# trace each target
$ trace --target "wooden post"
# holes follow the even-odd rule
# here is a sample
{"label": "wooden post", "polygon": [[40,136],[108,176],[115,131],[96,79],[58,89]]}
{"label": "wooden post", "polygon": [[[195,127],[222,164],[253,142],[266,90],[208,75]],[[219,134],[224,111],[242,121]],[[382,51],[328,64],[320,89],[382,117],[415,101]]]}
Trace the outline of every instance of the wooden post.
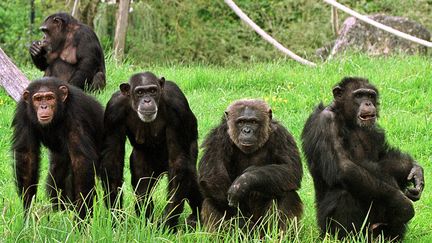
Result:
{"label": "wooden post", "polygon": [[71,14],[74,18],[79,19],[78,13],[79,11],[78,12],[79,4],[79,0],[75,0],[73,6],[71,13]]}
{"label": "wooden post", "polygon": [[15,65],[8,57],[0,47],[0,84],[5,90],[15,101],[19,101],[25,88],[29,85],[29,81],[19,69]]}
{"label": "wooden post", "polygon": [[333,6],[332,5],[331,12],[331,19],[332,29],[335,36],[338,37],[339,33],[339,29],[338,16],[337,8]]}
{"label": "wooden post", "polygon": [[114,56],[117,62],[121,62],[123,58],[125,45],[125,41],[128,23],[128,16],[130,0],[120,0],[119,8],[118,10],[116,28],[115,32],[114,47]]}

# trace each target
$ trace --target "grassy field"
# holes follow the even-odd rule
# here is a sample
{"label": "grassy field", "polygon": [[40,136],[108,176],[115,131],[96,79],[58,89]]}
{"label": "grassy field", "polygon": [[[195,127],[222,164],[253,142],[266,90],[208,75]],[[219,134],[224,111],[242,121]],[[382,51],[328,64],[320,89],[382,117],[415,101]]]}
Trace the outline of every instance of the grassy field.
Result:
{"label": "grassy field", "polygon": [[[416,214],[409,224],[406,242],[432,242],[432,194],[429,188],[429,180],[432,176],[432,132],[432,69],[430,59],[417,57],[402,57],[371,59],[361,56],[354,56],[347,58],[333,61],[314,68],[305,67],[291,62],[287,63],[255,64],[225,68],[202,66],[185,66],[153,67],[107,64],[108,86],[104,92],[95,96],[104,106],[113,92],[117,90],[120,83],[126,81],[132,73],[149,70],[170,80],[175,80],[184,91],[199,122],[199,144],[210,129],[219,122],[225,108],[234,100],[242,98],[262,98],[269,102],[273,110],[274,117],[283,123],[292,133],[300,146],[300,134],[307,117],[318,102],[331,102],[331,87],[344,76],[356,76],[367,77],[377,86],[381,93],[381,116],[378,123],[386,129],[389,142],[412,155],[425,168],[426,187],[421,200],[415,203]],[[128,171],[125,176],[125,219],[112,230],[111,225],[113,220],[108,210],[104,207],[101,197],[96,201],[94,216],[86,227],[78,229],[71,212],[51,212],[44,190],[44,184],[47,172],[47,155],[44,151],[39,192],[29,221],[25,222],[20,200],[15,190],[12,167],[12,157],[10,152],[11,124],[15,103],[4,91],[0,91],[0,160],[3,161],[0,167],[0,242],[32,242],[36,241],[63,242],[88,242],[92,241],[113,242],[238,242],[246,239],[260,241],[258,234],[241,232],[234,227],[232,231],[211,233],[199,226],[196,230],[181,228],[177,234],[170,233],[153,222],[135,216],[133,205],[134,198]],[[303,160],[305,171],[300,194],[305,206],[304,218],[292,228],[293,234],[289,234],[273,229],[267,230],[260,240],[268,242],[335,242],[330,238],[320,239],[316,225],[314,203],[314,189],[310,175]],[[166,202],[165,195],[166,178],[160,182],[155,194],[156,217],[160,216]],[[41,73],[32,68],[21,67],[30,80],[39,77]],[[361,238],[351,238],[346,242],[365,241]],[[98,194],[101,188],[98,184]]]}

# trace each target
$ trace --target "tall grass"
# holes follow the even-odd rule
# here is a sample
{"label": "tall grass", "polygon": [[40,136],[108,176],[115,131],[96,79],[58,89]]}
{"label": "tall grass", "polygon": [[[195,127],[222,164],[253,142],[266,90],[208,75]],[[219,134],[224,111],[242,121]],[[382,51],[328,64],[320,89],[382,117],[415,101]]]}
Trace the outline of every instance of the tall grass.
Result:
{"label": "tall grass", "polygon": [[[331,87],[344,76],[356,76],[367,77],[381,92],[381,114],[379,124],[386,129],[389,142],[412,155],[425,168],[426,187],[421,200],[415,203],[416,214],[409,224],[409,229],[406,238],[406,242],[432,242],[432,222],[432,199],[428,181],[431,177],[432,147],[431,131],[432,115],[432,87],[431,62],[427,58],[417,57],[397,57],[372,59],[362,56],[351,56],[327,63],[315,68],[310,68],[286,61],[270,63],[234,66],[225,68],[213,66],[148,66],[116,65],[110,60],[107,64],[108,84],[106,90],[95,96],[102,104],[106,104],[113,92],[117,90],[120,83],[126,81],[132,73],[150,70],[158,75],[177,82],[186,95],[199,123],[199,144],[210,130],[219,122],[225,108],[234,100],[247,97],[265,99],[271,105],[275,119],[281,121],[291,132],[300,146],[300,132],[307,117],[318,102],[331,102]],[[66,242],[88,242],[92,241],[113,242],[239,242],[243,241],[296,242],[337,242],[326,234],[320,239],[315,217],[313,184],[304,159],[303,164],[305,172],[300,192],[305,208],[304,216],[286,232],[281,232],[275,227],[270,226],[262,233],[242,231],[235,227],[238,222],[233,221],[233,226],[227,230],[209,231],[199,224],[196,230],[181,226],[176,234],[171,233],[161,226],[159,221],[166,203],[166,177],[161,180],[153,193],[155,204],[154,220],[149,220],[135,215],[133,190],[130,185],[129,166],[126,162],[125,184],[123,188],[125,203],[124,208],[120,213],[112,214],[104,207],[100,184],[97,188],[98,196],[95,203],[94,216],[80,227],[74,219],[73,213],[69,211],[53,212],[50,208],[44,189],[45,179],[47,175],[47,152],[43,151],[43,158],[39,191],[28,220],[24,221],[22,206],[14,186],[10,148],[11,130],[10,126],[15,104],[4,92],[0,90],[0,160],[4,162],[0,168],[0,241],[9,242],[59,241]],[[43,75],[33,68],[23,68],[30,80]],[[361,236],[351,236],[346,242],[363,242],[367,240]],[[188,206],[180,219],[182,224],[190,210]],[[128,144],[126,159],[131,151]],[[272,220],[271,214],[267,220]]]}

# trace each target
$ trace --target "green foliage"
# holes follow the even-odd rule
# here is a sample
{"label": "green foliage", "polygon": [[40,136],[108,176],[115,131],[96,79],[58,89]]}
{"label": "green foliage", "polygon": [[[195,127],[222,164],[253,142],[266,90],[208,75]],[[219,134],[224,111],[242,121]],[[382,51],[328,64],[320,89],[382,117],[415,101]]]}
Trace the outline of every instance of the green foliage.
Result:
{"label": "green foliage", "polygon": [[[243,24],[231,9],[221,1],[195,0],[197,1],[144,1],[135,3],[131,6],[134,10],[130,14],[126,51],[129,55],[130,59],[149,64],[156,63],[200,63],[227,64],[238,63],[246,61],[256,61],[260,62],[282,57],[282,55],[247,26]],[[321,3],[312,0],[300,1],[263,1],[259,2],[239,1],[237,2],[251,18],[271,35],[289,47],[300,47],[297,52],[308,55],[312,53],[314,49],[319,47],[329,39],[331,29],[328,20],[324,24],[321,20],[328,19],[329,9]],[[306,31],[312,27],[317,27],[328,31]]]}
{"label": "green foliage", "polygon": [[[341,59],[335,59],[316,68],[305,67],[292,61],[255,64],[243,64],[226,67],[191,65],[149,66],[145,68],[128,64],[118,65],[108,59],[107,64],[107,89],[95,96],[104,105],[121,84],[134,73],[149,70],[170,80],[175,80],[185,93],[198,121],[200,145],[206,135],[220,120],[226,107],[234,100],[242,98],[263,98],[271,105],[274,117],[287,127],[300,145],[300,134],[306,119],[315,105],[322,101],[326,104],[332,100],[331,87],[344,76],[360,76],[369,78],[380,90],[381,102],[381,113],[378,122],[386,130],[389,143],[411,154],[424,168],[426,183],[426,188],[420,201],[414,203],[416,214],[409,224],[409,228],[404,242],[431,242],[432,195],[428,182],[432,175],[432,142],[431,138],[432,112],[431,98],[432,94],[431,63],[428,58],[412,56],[370,59],[364,56],[348,56]],[[52,212],[43,189],[48,167],[47,160],[47,151],[43,151],[43,158],[37,198],[32,210],[30,220],[25,223],[21,204],[14,187],[13,171],[11,166],[13,159],[10,153],[11,124],[15,103],[0,89],[0,158],[3,162],[0,166],[0,242],[97,242],[242,242],[339,242],[327,235],[320,239],[315,217],[314,194],[313,183],[303,157],[304,176],[299,194],[304,204],[305,212],[303,218],[288,231],[283,232],[274,227],[265,228],[265,235],[260,235],[256,232],[243,232],[236,228],[236,220],[232,222],[232,228],[227,231],[208,232],[202,225],[195,230],[181,227],[177,234],[170,234],[156,223],[162,214],[167,201],[165,197],[167,178],[162,179],[154,192],[155,208],[155,220],[148,220],[135,216],[133,190],[130,185],[129,163],[126,161],[124,192],[126,198],[121,222],[104,207],[100,184],[98,187],[98,197],[95,206],[94,216],[85,227],[78,228],[71,212]],[[35,68],[25,68],[24,72],[31,80],[41,75]],[[363,236],[351,236],[344,242],[368,242]],[[127,161],[132,148],[127,145]],[[117,222],[116,228],[111,229],[112,222]],[[180,219],[185,220],[186,213]]]}
{"label": "green foliage", "polygon": [[[20,63],[30,60],[28,55],[26,56],[22,54],[23,50],[27,49],[27,43],[29,43],[29,36],[31,36],[29,25],[30,25],[29,17],[29,11],[30,7],[27,5],[25,5],[26,0],[21,0],[17,1],[0,1],[0,47],[4,50],[6,54],[13,57],[14,61]],[[17,11],[18,8],[21,11]]]}
{"label": "green foliage", "polygon": [[[134,1],[131,5],[125,51],[127,57],[131,62],[149,65],[176,63],[195,63],[229,65],[247,62],[263,62],[283,58],[283,54],[265,41],[241,21],[236,15],[223,1],[191,0],[178,1],[174,0],[150,0],[148,1]],[[331,42],[334,38],[330,22],[330,6],[322,1],[310,0],[259,1],[237,0],[237,4],[251,19],[281,43],[296,53],[313,61],[320,61],[315,54],[315,50]],[[32,33],[29,30],[29,0],[0,1],[0,47],[18,63],[27,63],[31,60],[26,50],[31,40],[39,39],[41,35],[37,28],[47,15],[57,11],[70,12],[73,1],[35,0],[36,18]],[[432,0],[383,0],[379,1],[367,0],[342,0],[340,2],[363,14],[383,13],[407,17],[420,23],[431,29]],[[116,5],[100,3],[97,16],[94,21],[96,31],[107,54],[112,49],[115,29]],[[348,16],[339,10],[340,24]]]}

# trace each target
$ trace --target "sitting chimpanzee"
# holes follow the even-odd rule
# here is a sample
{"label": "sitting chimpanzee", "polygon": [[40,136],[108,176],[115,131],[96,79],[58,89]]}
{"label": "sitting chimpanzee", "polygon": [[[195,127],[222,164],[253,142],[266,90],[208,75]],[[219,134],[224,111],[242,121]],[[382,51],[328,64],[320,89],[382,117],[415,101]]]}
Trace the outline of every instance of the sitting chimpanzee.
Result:
{"label": "sitting chimpanzee", "polygon": [[[316,198],[318,223],[322,233],[327,232],[342,238],[348,234],[362,231],[375,238],[382,232],[387,239],[402,239],[407,223],[414,215],[413,202],[419,199],[424,185],[423,170],[411,157],[388,145],[385,138],[385,132],[375,124],[378,116],[378,90],[364,78],[346,77],[333,90],[334,100],[327,108],[320,104],[308,119],[302,133],[303,148],[314,182]],[[414,188],[408,188],[411,180],[414,184]],[[367,225],[362,230],[362,225],[366,219]]]}
{"label": "sitting chimpanzee", "polygon": [[259,222],[271,208],[274,200],[280,217],[279,227],[286,228],[287,219],[301,216],[303,210],[302,203],[296,191],[300,188],[302,176],[302,167],[299,152],[292,135],[279,123],[272,118],[272,112],[269,106],[264,101],[244,99],[234,102],[227,109],[220,125],[213,129],[204,142],[204,153],[199,165],[199,182],[204,198],[201,215],[204,224],[211,228],[213,228],[226,219],[239,215],[251,220],[250,227]]}
{"label": "sitting chimpanzee", "polygon": [[110,194],[107,198],[112,208],[122,186],[126,136],[134,148],[130,157],[130,166],[132,185],[137,196],[136,212],[138,216],[144,205],[146,218],[152,216],[153,204],[150,193],[155,184],[156,180],[162,173],[167,172],[169,181],[169,201],[165,211],[164,219],[169,227],[173,227],[177,225],[179,215],[183,210],[184,200],[188,199],[193,213],[187,218],[187,223],[192,225],[196,223],[202,200],[197,181],[196,163],[198,150],[197,145],[197,121],[189,106],[185,96],[176,84],[163,78],[158,78],[151,72],[133,74],[128,83],[120,84],[120,91],[114,93],[106,108],[105,115],[105,132],[102,167],[103,171],[102,177],[105,191]]}
{"label": "sitting chimpanzee", "polygon": [[90,90],[97,90],[105,88],[105,65],[103,51],[96,35],[91,28],[86,25],[81,23],[70,15],[66,13],[57,13],[47,17],[42,25],[40,29],[44,34],[42,41],[35,41],[31,44],[30,51],[32,59],[37,68],[45,72],[44,76],[53,76],[78,87],[82,89],[86,87]]}
{"label": "sitting chimpanzee", "polygon": [[85,94],[81,90],[67,84],[55,78],[50,77],[34,81],[29,84],[17,106],[12,125],[14,129],[12,146],[15,162],[14,166],[18,191],[24,202],[24,209],[28,210],[37,191],[40,162],[40,149],[41,143],[48,148],[50,156],[50,167],[48,178],[47,189],[53,204],[57,207],[64,208],[65,203],[73,203],[81,219],[85,218],[87,209],[92,208],[95,180],[95,171],[98,167],[103,133],[103,108],[96,100]]}

